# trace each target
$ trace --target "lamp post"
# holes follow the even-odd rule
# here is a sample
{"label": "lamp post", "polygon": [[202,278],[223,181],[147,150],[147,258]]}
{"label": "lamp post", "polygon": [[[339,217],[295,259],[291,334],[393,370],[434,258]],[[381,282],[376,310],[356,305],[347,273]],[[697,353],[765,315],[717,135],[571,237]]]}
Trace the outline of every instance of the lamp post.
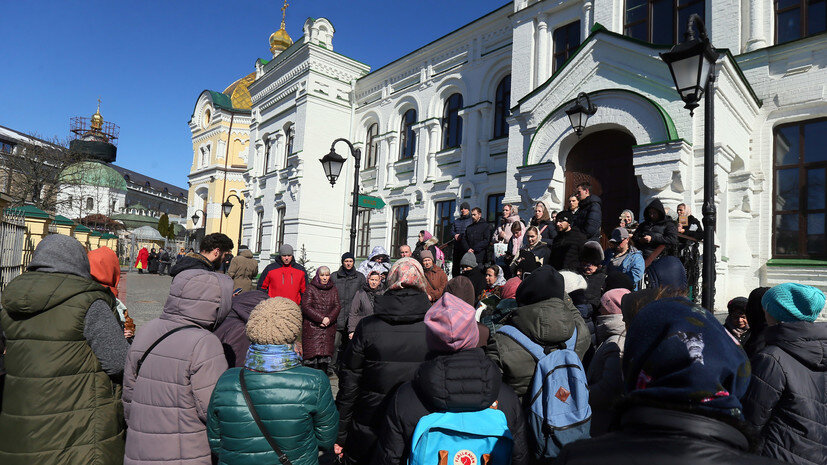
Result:
{"label": "lamp post", "polygon": [[222,210],[225,217],[229,217],[233,207],[233,204],[228,201],[234,196],[238,201],[240,205],[241,211],[239,220],[238,245],[238,249],[240,252],[240,248],[242,239],[242,223],[244,208],[244,202],[242,198],[235,194],[231,194],[231,195],[227,197],[224,203],[222,203]]}
{"label": "lamp post", "polygon": [[[206,213],[201,209],[197,209],[191,217],[194,226],[197,227],[198,223],[199,223],[200,219],[198,212],[201,212],[204,216],[205,220],[206,218]],[[205,222],[205,227],[206,225],[206,220]]]}
{"label": "lamp post", "polygon": [[333,187],[340,174],[346,159],[335,152],[335,144],[341,141],[347,144],[350,150],[351,155],[355,159],[354,182],[353,192],[350,235],[350,243],[349,250],[351,254],[355,254],[356,234],[356,228],[358,209],[359,183],[359,172],[361,156],[361,150],[353,146],[351,142],[343,138],[338,138],[331,143],[331,148],[329,153],[319,160],[322,163],[325,175]]}
{"label": "lamp post", "polygon": [[[576,98],[573,106],[565,110],[565,111],[569,118],[572,128],[580,138],[590,116],[594,115],[597,109],[591,102],[589,96],[584,92],[580,92]],[[580,102],[585,100],[585,106]]]}
{"label": "lamp post", "polygon": [[[696,14],[692,14],[689,19],[683,42],[675,45],[669,52],[660,54],[664,62],[668,65],[678,93],[692,116],[700,100],[706,95],[704,117],[704,200],[702,210],[703,215],[704,237],[702,283],[702,304],[708,311],[714,311],[715,267],[715,248],[714,239],[717,213],[714,196],[715,181],[714,168],[714,99],[715,64],[719,55],[710,42],[702,19]],[[698,38],[692,27],[697,28]]]}

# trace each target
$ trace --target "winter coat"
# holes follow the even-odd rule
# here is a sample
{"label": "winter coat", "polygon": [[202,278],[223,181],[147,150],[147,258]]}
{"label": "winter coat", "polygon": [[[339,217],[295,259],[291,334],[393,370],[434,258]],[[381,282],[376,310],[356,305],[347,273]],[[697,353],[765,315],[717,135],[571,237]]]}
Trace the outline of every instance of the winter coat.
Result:
{"label": "winter coat", "polygon": [[[128,355],[124,376],[124,412],[128,429],[124,461],[125,465],[141,464],[174,463],[182,465],[211,464],[210,448],[208,443],[206,427],[208,404],[214,387],[220,376],[228,368],[221,342],[209,329],[222,322],[231,310],[232,280],[226,275],[198,270],[186,270],[173,280],[162,315],[144,325],[138,330]],[[199,327],[181,330],[167,337],[152,350],[145,360],[140,372],[136,373],[137,363],[151,345],[169,330],[187,325],[195,325]]]}
{"label": "winter coat", "polygon": [[532,247],[527,242],[523,250],[528,250],[534,255],[535,259],[540,266],[544,265],[549,264],[551,255],[551,249],[547,243],[542,241],[538,241],[538,243]]}
{"label": "winter coat", "polygon": [[445,287],[447,284],[448,279],[446,273],[435,265],[428,269],[424,269],[424,274],[427,282],[426,291],[431,302],[438,300],[444,293]]}
{"label": "winter coat", "polygon": [[157,273],[159,265],[159,256],[157,252],[151,251],[148,256],[149,263],[149,267],[148,269],[150,273]]}
{"label": "winter coat", "polygon": [[522,412],[522,407],[512,389],[502,383],[500,371],[485,355],[481,349],[471,349],[436,357],[421,364],[412,381],[402,385],[389,402],[376,454],[373,461],[375,465],[398,465],[407,464],[411,449],[411,440],[417,424],[421,418],[435,412],[467,412],[488,409],[497,401],[497,408],[504,413],[514,441],[512,465],[527,464],[528,456],[525,422]]}
{"label": "winter coat", "polygon": [[[663,254],[670,254],[678,242],[677,231],[677,226],[675,222],[666,216],[664,207],[659,199],[655,199],[644,209],[644,218],[649,218],[646,214],[650,209],[656,210],[659,218],[654,221],[647,219],[640,224],[632,237],[632,242],[642,253],[645,260],[655,249],[661,245],[667,246]],[[652,237],[650,242],[643,242],[642,238],[647,235]]]}
{"label": "winter coat", "polygon": [[[581,360],[590,346],[591,336],[585,323],[570,299],[562,300],[557,297],[517,308],[504,323],[515,327],[533,341],[547,349],[556,349],[572,336],[576,326],[578,333],[575,345],[575,351]],[[499,331],[490,337],[489,344],[485,349],[486,353],[503,371],[503,381],[513,388],[518,396],[523,396],[527,390],[536,367],[536,362],[531,354],[514,340]]]}
{"label": "winter coat", "polygon": [[553,241],[557,234],[556,226],[553,222],[549,220],[545,220],[539,221],[536,218],[532,217],[528,225],[529,226],[536,226],[540,234],[540,240],[545,243],[550,247],[552,245]]}
{"label": "winter coat", "polygon": [[434,258],[434,262],[438,262],[438,252],[437,252],[439,240],[435,237],[432,237],[424,242],[418,241],[412,254],[413,258],[414,258],[421,263],[421,252],[425,250],[430,251]]}
{"label": "winter coat", "polygon": [[336,321],[336,326],[337,330],[342,331],[349,325],[348,322],[349,310],[354,299],[359,290],[366,284],[366,277],[354,268],[350,272],[342,266],[331,277],[337,288],[340,301],[341,311]]}
{"label": "winter coat", "polygon": [[250,345],[250,341],[246,334],[246,324],[253,309],[261,302],[269,297],[265,291],[256,290],[242,293],[232,298],[232,309],[226,318],[214,332],[222,344],[229,367],[239,367],[244,366],[246,355]]}
{"label": "winter coat", "polygon": [[252,289],[252,281],[258,273],[258,263],[253,257],[252,252],[248,249],[243,249],[238,256],[233,258],[228,268],[227,273],[233,280],[234,289],[241,288],[243,293]]}
{"label": "winter coat", "polygon": [[583,233],[588,241],[600,241],[601,234],[602,212],[602,208],[601,199],[596,195],[592,194],[588,197],[580,201],[578,209],[575,215],[573,227]]}
{"label": "winter coat", "polygon": [[[682,234],[693,238],[698,241],[702,241],[704,237],[704,231],[700,221],[692,215],[688,215],[687,220],[687,224]],[[679,238],[679,242],[686,242],[686,239]]]}
{"label": "winter coat", "polygon": [[174,277],[178,274],[185,270],[193,270],[191,269],[209,271],[216,271],[212,263],[205,257],[199,253],[195,252],[192,252],[187,254],[179,260],[176,263],[170,270],[170,276]]}
{"label": "winter coat", "polygon": [[138,252],[135,264],[134,265],[137,269],[139,262],[141,266],[141,269],[146,270],[148,269],[148,262],[149,254],[148,250],[144,247]]}
{"label": "winter coat", "polygon": [[742,400],[746,420],[760,430],[763,441],[761,451],[762,455],[797,464],[827,464],[827,323],[783,322],[767,327],[764,331],[766,346],[751,359],[752,369],[752,378],[746,394]]}
{"label": "winter coat", "polygon": [[609,431],[609,427],[615,414],[614,406],[624,392],[622,369],[622,357],[625,341],[626,330],[622,315],[618,314],[596,316],[596,329],[599,346],[592,359],[587,369],[587,378],[589,389],[589,403],[592,409],[591,433],[592,437],[604,434]]}
{"label": "winter coat", "polygon": [[280,464],[279,459],[255,423],[242,395],[239,378],[239,370],[245,370],[245,383],[255,409],[269,433],[293,465],[318,465],[318,448],[331,449],[335,441],[338,418],[328,378],[319,370],[299,366],[276,372],[257,372],[242,368],[232,368],[223,374],[216,385],[209,405],[208,432],[210,446],[220,465]]}
{"label": "winter coat", "polygon": [[584,234],[578,230],[572,227],[569,231],[565,232],[559,231],[553,242],[550,254],[549,264],[559,271],[566,270],[578,270],[580,267],[580,251],[587,240]]}
{"label": "winter coat", "polygon": [[[257,283],[256,288],[263,291],[263,284],[266,278],[270,271],[280,268],[284,266],[280,258],[277,259],[277,260],[267,265],[263,271],[259,274],[259,278]],[[306,274],[305,268],[300,264],[291,260],[290,267],[297,269]]]}
{"label": "winter coat", "polygon": [[[330,279],[326,285],[321,283],[318,273],[311,282],[304,294],[301,304],[303,318],[302,329],[302,357],[307,360],[317,357],[332,356],[334,349],[334,342],[336,331],[336,322],[341,310],[341,304],[336,286]],[[330,322],[325,328],[320,325],[325,317],[329,318]]]}
{"label": "winter coat", "polygon": [[418,367],[425,359],[427,350],[424,317],[431,304],[425,293],[415,289],[390,290],[375,297],[374,314],[363,319],[359,322],[352,340],[345,352],[340,380],[340,389],[337,396],[337,406],[340,413],[339,435],[337,443],[343,446],[349,463],[362,464],[369,463],[385,413],[385,398],[394,392],[398,386],[412,379]]}
{"label": "winter coat", "polygon": [[489,224],[482,217],[478,222],[470,224],[466,229],[462,239],[461,244],[463,255],[470,249],[474,249],[474,254],[479,265],[482,265],[489,262],[488,249],[490,244],[491,228]]}
{"label": "winter coat", "polygon": [[[460,240],[462,240],[462,237],[465,233],[468,226],[474,222],[469,213],[469,215],[463,216],[458,216],[451,225],[451,232],[452,236],[460,235]],[[466,249],[462,251],[463,255],[467,250],[467,247]]]}
{"label": "winter coat", "polygon": [[[381,274],[386,274],[390,272],[391,265],[388,253],[382,246],[377,246],[373,248],[371,253],[366,261],[362,262],[357,270],[367,278],[371,272],[375,271]],[[375,259],[380,256],[384,258],[384,262],[376,262]]]}
{"label": "winter coat", "polygon": [[518,213],[514,213],[505,219],[500,218],[500,223],[493,235],[492,240],[494,242],[509,242],[511,239],[513,234],[511,229],[514,222],[519,222],[521,226],[521,229],[524,233],[526,228],[518,214]]}
{"label": "winter coat", "polygon": [[615,271],[619,271],[627,275],[635,285],[635,289],[639,289],[645,272],[645,261],[640,251],[635,248],[630,244],[629,249],[619,266],[613,265],[612,260],[617,252],[611,248],[606,251],[604,263],[607,273]]}
{"label": "winter coat", "polygon": [[107,375],[95,350],[102,341],[90,341],[88,337],[90,307],[104,301],[112,323],[117,328],[114,297],[107,288],[91,279],[72,274],[34,271],[24,273],[11,281],[3,290],[0,320],[8,342],[5,364],[7,374],[3,394],[3,409],[0,413],[0,461],[3,465],[54,464],[118,464],[122,462],[124,446],[124,429],[120,399],[121,385]]}
{"label": "winter coat", "polygon": [[469,278],[473,286],[474,290],[474,296],[478,296],[486,289],[485,274],[484,269],[480,266],[475,267],[470,270],[462,272],[461,275]]}
{"label": "winter coat", "polygon": [[363,288],[358,291],[351,304],[347,321],[347,333],[353,333],[358,325],[359,321],[365,317],[373,314],[375,298],[380,289],[371,289],[368,283],[364,283]]}
{"label": "winter coat", "polygon": [[748,437],[743,426],[736,427],[733,420],[725,421],[697,413],[646,406],[636,406],[625,411],[620,418],[620,430],[599,437],[570,443],[562,449],[555,463],[561,465],[585,465],[600,464],[623,465],[655,464],[684,465],[758,465],[781,464],[774,460],[750,454]]}
{"label": "winter coat", "polygon": [[261,288],[266,291],[270,297],[283,297],[291,299],[297,304],[301,304],[302,296],[306,290],[306,275],[304,271],[294,267],[291,262],[291,266],[283,266],[271,269],[268,273],[263,282]]}

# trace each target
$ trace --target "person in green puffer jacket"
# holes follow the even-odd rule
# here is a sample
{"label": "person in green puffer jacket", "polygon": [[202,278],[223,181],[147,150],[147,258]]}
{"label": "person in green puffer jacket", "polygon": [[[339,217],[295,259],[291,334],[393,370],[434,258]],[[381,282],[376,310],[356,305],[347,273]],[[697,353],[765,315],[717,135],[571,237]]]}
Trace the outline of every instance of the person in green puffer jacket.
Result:
{"label": "person in green puffer jacket", "polygon": [[4,407],[0,417],[0,465],[49,464],[86,464],[103,465],[123,463],[124,445],[124,425],[120,385],[128,344],[115,314],[115,300],[110,290],[92,280],[87,252],[76,239],[61,235],[49,235],[38,244],[27,272],[13,279],[3,291],[0,319],[8,341],[6,360],[7,377],[4,389]]}
{"label": "person in green puffer jacket", "polygon": [[[591,335],[585,322],[570,298],[565,292],[563,278],[559,272],[549,265],[544,265],[527,276],[517,288],[516,299],[518,306],[503,323],[514,326],[533,341],[547,349],[556,349],[562,346],[572,335],[576,326],[578,333],[574,349],[581,361],[591,344]],[[537,362],[529,352],[513,339],[503,333],[497,332],[490,337],[488,345],[485,349],[486,354],[499,366],[503,373],[503,381],[514,389],[518,396],[522,397],[526,392],[534,374]]]}
{"label": "person in green puffer jacket", "polygon": [[239,375],[242,371],[252,405],[269,434],[293,465],[305,465],[318,464],[318,449],[328,450],[333,447],[338,431],[339,416],[334,403],[328,378],[322,371],[302,366],[300,357],[294,350],[302,330],[302,315],[299,306],[288,298],[276,297],[261,302],[253,309],[246,326],[246,332],[251,342],[244,367],[228,369],[218,380],[209,403],[207,429],[210,447],[220,464],[235,465],[270,463],[280,463],[279,459],[255,421],[242,393]]}

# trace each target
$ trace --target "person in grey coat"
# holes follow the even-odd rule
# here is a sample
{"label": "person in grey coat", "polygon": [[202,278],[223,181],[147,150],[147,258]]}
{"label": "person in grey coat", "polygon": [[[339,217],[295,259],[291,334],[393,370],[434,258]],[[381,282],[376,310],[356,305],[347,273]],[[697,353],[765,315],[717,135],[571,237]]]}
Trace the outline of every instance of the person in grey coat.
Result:
{"label": "person in grey coat", "polygon": [[[182,271],[174,279],[161,316],[149,322],[138,330],[127,357],[124,379],[123,401],[127,430],[124,464],[129,465],[166,463],[211,465],[212,461],[206,428],[209,401],[216,383],[221,375],[228,367],[221,341],[210,331],[221,323],[230,312],[233,288],[232,280],[227,275],[196,269]],[[183,327],[187,327],[171,334],[155,346],[149,354],[138,372],[138,362],[153,344],[170,331]]]}
{"label": "person in grey coat", "polygon": [[381,292],[382,275],[375,271],[370,273],[368,280],[357,293],[351,304],[347,321],[347,325],[348,339],[352,339],[355,330],[360,320],[365,317],[373,314],[374,303],[376,295]]}

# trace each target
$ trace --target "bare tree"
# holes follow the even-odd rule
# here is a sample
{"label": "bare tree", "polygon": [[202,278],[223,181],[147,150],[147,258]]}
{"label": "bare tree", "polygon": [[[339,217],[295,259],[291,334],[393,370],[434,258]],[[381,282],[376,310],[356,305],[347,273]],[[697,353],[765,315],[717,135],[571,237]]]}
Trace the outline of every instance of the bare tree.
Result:
{"label": "bare tree", "polygon": [[29,135],[29,140],[20,141],[12,152],[8,153],[0,151],[0,170],[3,174],[3,190],[13,198],[12,205],[21,205],[29,203],[47,212],[54,212],[58,202],[58,193],[65,182],[61,178],[63,172],[68,166],[86,159],[83,155],[71,152],[68,147],[69,139],[56,137],[46,140],[34,135]]}

